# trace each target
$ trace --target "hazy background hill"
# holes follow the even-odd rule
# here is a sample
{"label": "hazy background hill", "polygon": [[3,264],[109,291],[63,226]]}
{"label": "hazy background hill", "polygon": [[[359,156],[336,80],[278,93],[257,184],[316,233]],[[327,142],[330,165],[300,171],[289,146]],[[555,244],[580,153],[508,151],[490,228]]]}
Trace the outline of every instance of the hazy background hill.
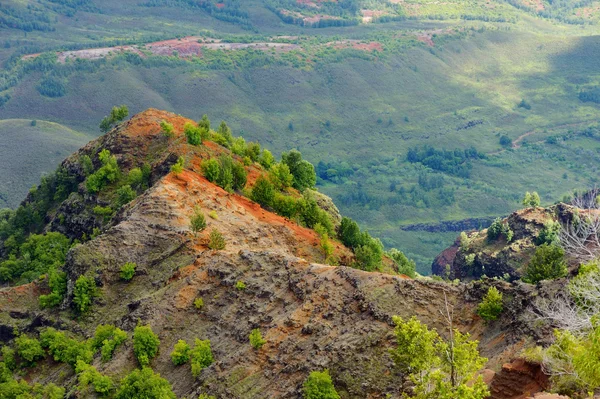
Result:
{"label": "hazy background hill", "polygon": [[[4,65],[0,81],[0,206],[14,207],[44,171],[49,171],[68,153],[100,133],[97,124],[114,104],[127,104],[133,114],[150,106],[175,111],[196,119],[206,112],[214,123],[226,119],[236,133],[280,151],[295,146],[319,169],[319,189],[333,197],[343,213],[352,216],[391,246],[400,248],[417,261],[421,272],[427,272],[432,258],[451,242],[466,224],[457,223],[451,228],[437,222],[477,218],[476,224],[516,209],[524,191],[539,191],[544,203],[553,202],[574,189],[587,187],[597,182],[600,141],[598,126],[600,85],[596,3],[472,1],[429,2],[345,1],[309,5],[288,1],[227,1],[219,3],[177,0],[132,1],[46,0],[33,2],[9,1],[0,12],[0,59]],[[58,51],[107,48],[119,45],[132,46],[122,49],[54,54]],[[331,24],[350,26],[313,27]],[[38,57],[21,57],[46,52]],[[147,43],[176,39],[152,45]]]}

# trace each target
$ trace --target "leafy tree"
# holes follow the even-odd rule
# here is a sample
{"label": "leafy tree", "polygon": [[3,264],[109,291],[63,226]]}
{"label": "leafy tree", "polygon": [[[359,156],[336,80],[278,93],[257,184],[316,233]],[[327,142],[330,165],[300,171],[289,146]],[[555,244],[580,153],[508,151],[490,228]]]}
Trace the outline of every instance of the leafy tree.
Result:
{"label": "leafy tree", "polygon": [[204,176],[212,183],[216,183],[220,176],[220,165],[218,161],[214,158],[210,158],[210,159],[203,161],[201,165],[203,172]]}
{"label": "leafy tree", "polygon": [[354,249],[356,261],[356,267],[362,270],[368,271],[372,271],[380,269],[382,261],[383,250],[383,246],[378,239],[372,239],[365,245],[360,246]]}
{"label": "leafy tree", "polygon": [[129,173],[128,176],[127,181],[130,186],[135,189],[137,189],[143,186],[145,178],[144,179],[144,174],[141,168],[132,168]]}
{"label": "leafy tree", "polygon": [[192,125],[192,124],[188,122],[184,126],[184,133],[189,144],[197,146],[201,144],[202,144],[202,133],[200,128]]}
{"label": "leafy tree", "polygon": [[306,380],[303,385],[303,399],[341,399],[334,386],[328,370],[326,368],[323,372],[316,371],[312,371]]}
{"label": "leafy tree", "polygon": [[416,278],[416,265],[414,261],[408,259],[402,251],[395,249],[397,248],[393,248],[388,252],[388,256],[395,262],[398,273],[406,275],[412,278]]}
{"label": "leafy tree", "polygon": [[195,207],[194,209],[194,213],[191,218],[190,221],[190,228],[194,233],[195,236],[198,232],[205,230],[207,224],[206,223],[205,217],[203,213],[199,207]]}
{"label": "leafy tree", "polygon": [[261,348],[266,342],[267,341],[263,339],[260,329],[257,328],[252,330],[249,336],[249,340],[252,347],[257,350]]}
{"label": "leafy tree", "polygon": [[246,170],[242,164],[236,161],[231,164],[233,178],[232,182],[232,186],[233,190],[242,190],[246,186],[247,180],[247,174]]}
{"label": "leafy tree", "polygon": [[112,156],[108,150],[104,149],[99,153],[99,158],[102,165],[97,171],[87,177],[85,185],[88,191],[92,193],[96,193],[102,190],[107,185],[116,181],[120,176],[120,170],[115,156]]}
{"label": "leafy tree", "polygon": [[118,107],[116,106],[112,108],[110,115],[106,117],[101,121],[100,126],[101,131],[105,133],[109,131],[114,125],[122,121],[127,117],[129,113],[127,105],[122,105]]}
{"label": "leafy tree", "polygon": [[98,294],[95,281],[93,278],[82,275],[76,280],[74,287],[74,293],[73,302],[75,306],[77,311],[81,314],[87,313],[91,307],[93,300]]}
{"label": "leafy tree", "polygon": [[25,335],[21,335],[15,339],[15,343],[17,352],[20,358],[30,365],[34,365],[36,361],[41,359],[45,357],[45,352],[42,347],[39,340],[29,337]]}
{"label": "leafy tree", "polygon": [[531,193],[527,192],[526,193],[522,201],[522,205],[529,207],[536,207],[540,206],[540,198],[538,193],[536,192]]}
{"label": "leafy tree", "polygon": [[523,277],[523,281],[533,284],[543,280],[556,279],[566,276],[567,272],[567,266],[564,257],[564,250],[560,247],[553,245],[543,244],[537,248],[534,254],[525,268]]}
{"label": "leafy tree", "polygon": [[137,267],[136,263],[130,262],[126,262],[120,269],[120,278],[126,281],[130,281],[134,276],[136,271],[136,267]]}
{"label": "leafy tree", "polygon": [[398,347],[390,352],[396,365],[403,373],[407,373],[414,385],[413,394],[409,398],[420,399],[434,398],[453,399],[457,398],[480,399],[486,398],[489,394],[488,389],[481,377],[475,378],[477,373],[488,359],[479,356],[477,349],[478,341],[471,341],[469,334],[462,334],[457,330],[453,330],[449,340],[445,341],[434,331],[430,330],[413,316],[410,320],[406,321],[395,315],[393,320],[396,325],[395,332]]}
{"label": "leafy tree", "polygon": [[363,244],[359,226],[356,222],[351,219],[347,217],[343,217],[340,225],[339,232],[338,236],[344,245],[350,248],[354,248],[359,246]]}
{"label": "leafy tree", "polygon": [[483,319],[487,321],[491,321],[496,320],[503,310],[503,298],[502,293],[498,291],[496,287],[490,287],[487,292],[482,301],[478,306],[478,313]]}
{"label": "leafy tree", "polygon": [[118,189],[116,193],[117,197],[115,202],[115,206],[117,209],[130,202],[137,197],[137,193],[132,189],[130,185],[124,185]]}
{"label": "leafy tree", "polygon": [[270,207],[272,206],[275,195],[275,188],[271,182],[266,178],[262,176],[259,176],[256,181],[252,189],[250,197],[252,200],[258,203],[263,206]]}
{"label": "leafy tree", "polygon": [[173,125],[164,120],[159,124],[164,135],[169,138],[173,138],[174,136],[174,129]]}
{"label": "leafy tree", "polygon": [[48,272],[48,285],[51,291],[51,293],[47,295],[40,295],[39,300],[40,306],[43,308],[50,308],[58,306],[62,301],[67,290],[67,277],[65,272],[58,271],[52,267]]}
{"label": "leafy tree", "polygon": [[272,165],[269,174],[269,178],[271,182],[272,182],[276,189],[280,190],[284,190],[292,186],[293,181],[293,177],[291,173],[287,164],[281,163],[276,164]]}
{"label": "leafy tree", "polygon": [[214,229],[210,232],[208,246],[210,249],[217,250],[221,250],[225,249],[226,245],[226,244],[225,240],[223,236],[218,230]]}
{"label": "leafy tree", "polygon": [[546,244],[554,245],[558,243],[561,226],[559,222],[551,221],[547,221],[544,225],[535,241],[537,245]]}
{"label": "leafy tree", "polygon": [[190,358],[190,347],[185,340],[179,340],[174,346],[174,348],[170,355],[173,363],[176,366],[182,365],[188,362]]}
{"label": "leafy tree", "polygon": [[94,353],[91,343],[84,341],[80,341],[66,336],[64,332],[57,331],[53,328],[48,328],[40,334],[41,344],[43,347],[47,348],[55,361],[69,364],[71,367],[75,368],[79,361],[87,364],[91,363]]}
{"label": "leafy tree", "polygon": [[76,371],[78,376],[79,386],[79,390],[82,391],[89,385],[93,386],[95,392],[101,395],[108,395],[113,389],[113,382],[110,377],[102,375],[95,367],[85,363],[85,362],[81,361],[77,362]]}
{"label": "leafy tree", "polygon": [[170,171],[174,173],[175,175],[179,175],[183,170],[184,168],[185,160],[183,156],[179,156],[177,162],[171,166]]}
{"label": "leafy tree", "polygon": [[259,163],[266,169],[269,170],[274,163],[275,163],[275,160],[272,154],[269,150],[265,149],[264,148],[259,159]]}
{"label": "leafy tree", "polygon": [[152,369],[148,367],[144,367],[141,369],[135,369],[121,381],[120,386],[115,397],[117,399],[136,399],[140,398],[149,399],[177,399],[169,382],[158,374],[154,373]]}
{"label": "leafy tree", "polygon": [[12,371],[16,370],[17,366],[17,363],[15,357],[15,350],[6,345],[4,345],[1,350],[0,352],[2,356],[2,361],[4,364],[8,369],[8,370]]}
{"label": "leafy tree", "polygon": [[238,137],[233,140],[233,141],[231,145],[231,151],[235,154],[244,157],[246,154],[247,145],[243,137]]}
{"label": "leafy tree", "polygon": [[272,206],[276,213],[284,217],[291,219],[297,215],[299,211],[299,207],[298,200],[292,196],[276,193],[274,198],[272,202]]}
{"label": "leafy tree", "polygon": [[208,367],[212,364],[214,360],[210,344],[210,340],[205,340],[195,339],[195,345],[190,354],[191,362],[192,376],[197,377],[204,368]]}
{"label": "leafy tree", "polygon": [[228,147],[232,144],[233,140],[232,132],[228,125],[227,125],[225,121],[221,121],[221,122],[218,129],[217,128],[217,133],[224,138],[226,142]]}
{"label": "leafy tree", "polygon": [[508,147],[512,145],[512,141],[508,136],[504,135],[503,134],[500,138],[499,143],[504,147]]}
{"label": "leafy tree", "polygon": [[251,142],[247,144],[247,149],[246,147],[245,155],[249,157],[252,161],[253,162],[258,162],[260,155],[261,147],[260,149],[260,144],[255,142]]}
{"label": "leafy tree", "polygon": [[159,349],[160,341],[157,335],[152,330],[150,326],[140,326],[135,327],[133,336],[134,348],[134,354],[141,366],[145,366],[149,365],[151,359],[157,355]]}
{"label": "leafy tree", "polygon": [[501,218],[496,218],[487,230],[487,237],[490,242],[497,239],[501,236],[505,237],[507,242],[511,242],[514,234],[509,225],[508,222],[503,222]]}
{"label": "leafy tree", "polygon": [[202,118],[198,123],[198,127],[204,130],[209,131],[211,126],[210,121],[207,115],[205,113],[202,117]]}
{"label": "leafy tree", "polygon": [[288,166],[290,171],[293,176],[293,186],[300,191],[304,191],[305,189],[314,187],[316,183],[316,173],[313,165],[307,161],[303,160],[300,152],[296,150],[291,150],[290,152],[284,153],[283,152],[281,161]]}
{"label": "leafy tree", "polygon": [[88,176],[93,173],[94,169],[93,164],[90,157],[87,155],[83,155],[80,159],[80,164],[84,173],[85,176]]}

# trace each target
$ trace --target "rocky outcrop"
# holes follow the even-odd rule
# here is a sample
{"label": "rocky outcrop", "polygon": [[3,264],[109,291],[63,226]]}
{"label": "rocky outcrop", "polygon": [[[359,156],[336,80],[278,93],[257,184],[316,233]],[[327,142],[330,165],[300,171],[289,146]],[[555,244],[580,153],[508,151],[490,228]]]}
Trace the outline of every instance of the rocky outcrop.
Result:
{"label": "rocky outcrop", "polygon": [[476,230],[489,227],[489,225],[493,222],[494,218],[488,217],[484,217],[482,218],[469,218],[460,220],[444,221],[436,223],[419,223],[402,226],[402,230],[409,231],[443,232],[458,232]]}
{"label": "rocky outcrop", "polygon": [[564,204],[560,204],[549,208],[533,207],[517,211],[501,221],[509,227],[513,235],[509,243],[504,235],[490,241],[487,236],[487,229],[468,233],[468,242],[461,246],[460,236],[455,243],[436,257],[432,265],[432,270],[434,274],[445,276],[449,265],[449,277],[464,280],[478,279],[483,276],[507,278],[513,280],[520,278],[524,267],[528,262],[538,244],[537,238],[546,223],[568,217],[569,209],[572,215],[572,208]]}

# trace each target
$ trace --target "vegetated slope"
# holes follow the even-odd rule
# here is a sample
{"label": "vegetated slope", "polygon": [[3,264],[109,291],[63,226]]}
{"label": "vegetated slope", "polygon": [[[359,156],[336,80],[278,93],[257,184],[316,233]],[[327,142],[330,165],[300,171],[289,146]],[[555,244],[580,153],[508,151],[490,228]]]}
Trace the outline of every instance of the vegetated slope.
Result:
{"label": "vegetated slope", "polygon": [[[596,102],[579,100],[581,87],[593,90],[597,80],[592,54],[599,52],[596,37],[559,36],[555,33],[527,33],[517,27],[510,31],[439,33],[430,37],[434,47],[415,41],[415,34],[395,38],[390,32],[363,36],[364,42],[380,42],[384,51],[323,50],[325,39],[315,45],[314,38],[298,40],[301,49],[293,52],[291,60],[279,54],[249,50],[216,53],[186,61],[169,57],[128,58],[124,56],[89,63],[81,62],[83,70],[66,74],[64,96],[50,99],[40,95],[37,89],[44,78],[36,73],[27,75],[16,89],[17,93],[0,110],[0,118],[21,118],[26,107],[28,114],[62,122],[83,131],[92,132],[110,104],[126,102],[134,112],[153,106],[179,111],[192,117],[202,108],[213,119],[226,119],[237,133],[269,145],[277,152],[296,147],[319,168],[321,190],[332,196],[345,213],[352,215],[391,246],[401,246],[418,262],[420,272],[427,273],[432,258],[453,240],[455,232],[403,231],[405,224],[505,215],[518,207],[518,199],[524,191],[536,189],[548,202],[579,186],[585,186],[595,178],[598,145],[596,120],[600,117]],[[463,161],[468,177],[429,163],[407,161],[407,150],[427,143],[437,150],[463,150],[473,146],[483,156]],[[499,143],[503,136],[519,145],[506,148]],[[51,67],[61,71],[68,69],[61,64]],[[241,42],[249,37],[232,37]]]}
{"label": "vegetated slope", "polygon": [[0,121],[0,156],[2,163],[0,170],[0,208],[8,207],[13,208],[20,203],[24,195],[32,186],[37,185],[42,174],[47,173],[55,169],[61,160],[90,140],[91,136],[76,132],[60,124],[39,120],[9,119]]}
{"label": "vegetated slope", "polygon": [[[149,364],[168,380],[179,397],[208,393],[221,398],[298,398],[303,381],[311,371],[329,368],[342,398],[397,397],[404,388],[403,377],[395,372],[388,350],[392,345],[392,315],[414,316],[443,333],[447,327],[441,312],[448,303],[454,310],[455,326],[481,340],[481,352],[490,358],[489,366],[493,368],[521,347],[527,335],[539,339],[548,332],[531,330],[530,313],[524,311],[533,298],[545,294],[529,287],[493,283],[507,294],[506,310],[494,325],[486,325],[474,311],[488,284],[455,285],[427,280],[411,280],[404,277],[320,264],[323,259],[315,232],[272,213],[236,193],[230,193],[209,182],[200,173],[200,161],[229,152],[211,141],[195,147],[182,142],[181,135],[186,119],[167,112],[148,110],[94,141],[63,162],[62,180],[78,182],[63,203],[52,205],[43,220],[46,231],[60,231],[84,241],[70,249],[63,268],[67,278],[65,298],[56,310],[40,310],[37,296],[48,291],[45,280],[0,289],[0,340],[11,343],[15,331],[35,335],[49,325],[80,338],[91,336],[99,324],[112,324],[124,330],[129,336],[136,325],[148,323],[161,340],[158,355]],[[103,220],[97,210],[112,195],[110,185],[96,196],[88,192],[89,182],[83,184],[86,154],[96,161],[96,153],[109,150],[123,173],[138,167],[148,170],[148,188],[112,216]],[[180,338],[192,343],[195,338],[210,340],[215,362],[193,378],[188,365],[174,367],[168,354]],[[94,397],[91,387],[79,386],[71,367],[45,358],[27,372],[30,382],[60,384],[83,397]],[[117,380],[136,367],[130,337],[106,362],[95,356],[93,363],[101,373]],[[207,228],[196,234],[189,230],[191,216],[199,211],[206,215]],[[209,230],[220,230],[227,246],[219,250],[209,250]],[[266,342],[260,349],[253,349],[249,341],[250,331],[259,328]],[[256,164],[248,166],[248,184],[252,186],[262,170]],[[136,263],[135,273],[125,281],[121,269],[126,262]],[[163,121],[173,124],[175,138],[166,138],[159,124]],[[186,157],[185,169],[178,173],[169,172],[180,156]],[[335,251],[340,258],[351,257],[350,250],[336,242]],[[82,280],[97,287],[95,299],[91,288],[83,288]],[[33,192],[28,201],[36,198]]]}

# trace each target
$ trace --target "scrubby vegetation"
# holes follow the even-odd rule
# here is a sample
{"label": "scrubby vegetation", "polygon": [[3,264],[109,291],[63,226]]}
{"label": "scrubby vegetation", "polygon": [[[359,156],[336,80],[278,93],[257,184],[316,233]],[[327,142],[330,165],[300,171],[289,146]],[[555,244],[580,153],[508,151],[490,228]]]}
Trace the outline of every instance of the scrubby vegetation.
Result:
{"label": "scrubby vegetation", "polygon": [[306,380],[303,385],[303,399],[339,399],[340,397],[334,386],[328,370],[321,371],[313,371]]}
{"label": "scrubby vegetation", "polygon": [[214,360],[210,344],[210,340],[204,340],[196,339],[194,347],[190,352],[191,366],[192,375],[196,377],[200,374],[203,369],[210,366]]}
{"label": "scrubby vegetation", "polygon": [[486,362],[486,358],[480,357],[477,348],[478,342],[470,340],[469,334],[463,334],[456,330],[450,325],[450,339],[444,340],[435,330],[431,330],[414,317],[406,321],[399,317],[394,317],[397,346],[391,353],[395,363],[401,372],[406,373],[414,385],[411,398],[422,399],[430,397],[443,398],[469,397],[475,399],[483,399],[489,395],[489,389],[480,376],[475,378],[477,373]]}
{"label": "scrubby vegetation", "polygon": [[263,339],[260,329],[257,328],[252,330],[249,336],[249,340],[252,347],[257,350],[261,348],[266,342],[267,341]]}
{"label": "scrubby vegetation", "polygon": [[498,291],[498,289],[494,287],[490,287],[487,292],[482,301],[478,306],[478,313],[484,320],[488,321],[492,321],[497,319],[502,312],[504,308],[503,303],[503,297],[502,293]]}
{"label": "scrubby vegetation", "polygon": [[152,330],[150,326],[144,326],[140,325],[135,328],[133,337],[134,353],[137,360],[142,367],[149,365],[150,361],[157,355],[159,349],[160,341],[157,335]]}
{"label": "scrubby vegetation", "polygon": [[134,276],[136,271],[137,266],[135,263],[131,262],[126,262],[120,269],[120,278],[126,281],[130,281]]}
{"label": "scrubby vegetation", "polygon": [[555,279],[563,277],[567,274],[567,266],[564,257],[564,250],[560,247],[553,245],[543,244],[536,249],[536,250],[530,261],[526,266],[524,272],[523,281],[534,284],[542,280]]}

